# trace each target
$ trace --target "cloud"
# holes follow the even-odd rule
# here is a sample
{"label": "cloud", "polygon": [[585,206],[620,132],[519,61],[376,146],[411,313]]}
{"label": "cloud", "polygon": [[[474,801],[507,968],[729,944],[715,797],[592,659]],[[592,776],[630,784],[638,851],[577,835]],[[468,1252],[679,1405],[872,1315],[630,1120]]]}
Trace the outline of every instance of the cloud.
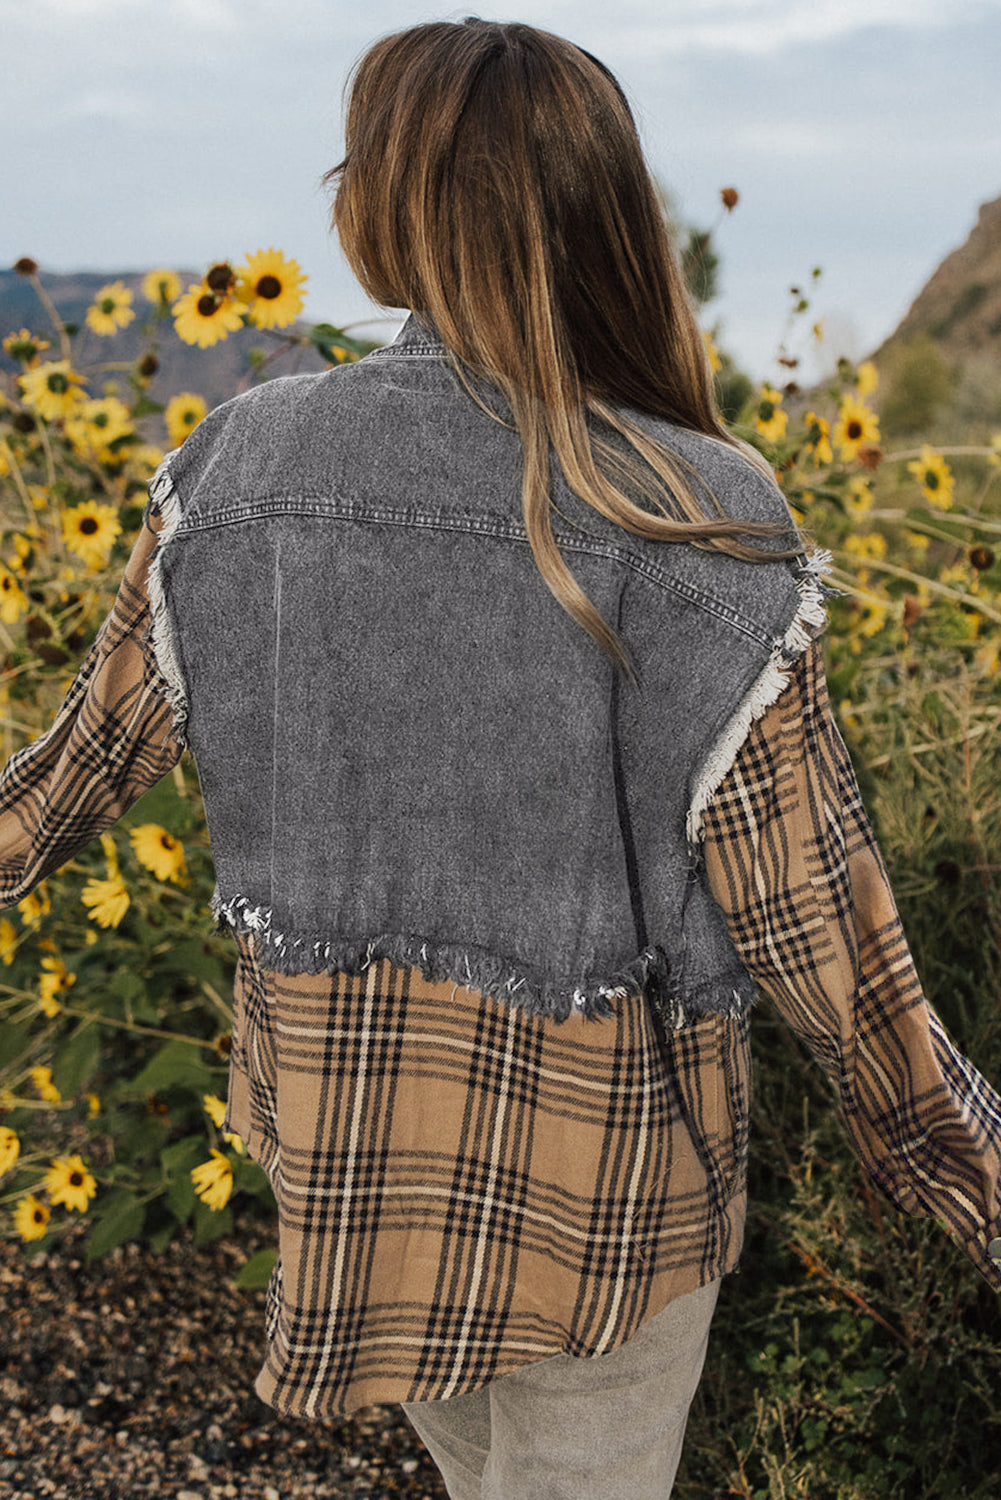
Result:
{"label": "cloud", "polygon": [[[673,0],[655,11],[647,1],[635,2],[616,12],[614,27],[589,28],[591,41],[611,56],[640,53],[654,57],[696,51],[728,51],[760,56],[775,54],[802,43],[818,46],[876,26],[911,31],[951,27],[997,10],[995,0],[768,0],[726,0],[725,5],[716,0]],[[577,14],[571,34],[576,37],[591,7],[567,5],[567,16]]]}

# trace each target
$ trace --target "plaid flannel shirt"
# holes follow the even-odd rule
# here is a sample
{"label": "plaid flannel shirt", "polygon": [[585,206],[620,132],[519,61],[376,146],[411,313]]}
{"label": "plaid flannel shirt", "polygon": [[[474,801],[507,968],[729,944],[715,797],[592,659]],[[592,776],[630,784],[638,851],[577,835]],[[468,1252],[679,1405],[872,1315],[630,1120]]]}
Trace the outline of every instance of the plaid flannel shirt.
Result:
{"label": "plaid flannel shirt", "polygon": [[[557,1351],[590,1356],[617,1347],[672,1298],[734,1269],[740,1255],[745,1214],[750,1067],[749,1020],[706,1016],[667,1032],[642,999],[623,998],[609,1020],[538,1018],[379,959],[358,976],[282,976],[257,964],[252,937],[238,936],[227,1129],[238,1132],[270,1177],[277,1198],[279,1257],[267,1300],[265,1359],[254,1388],[276,1410],[313,1418],[346,1414],[368,1403],[446,1398]],[[819,641],[798,660],[780,697],[753,726],[705,816],[704,870],[744,964],[831,1080],[839,1112],[862,1167],[902,1210],[940,1221],[994,1288],[1001,1284],[1001,1099],[953,1045],[923,995],[847,752],[831,715]],[[148,515],[116,602],[49,732],[13,756],[0,777],[0,904],[11,905],[116,819],[179,759],[162,681],[144,639],[149,622],[146,576],[158,522]]]}

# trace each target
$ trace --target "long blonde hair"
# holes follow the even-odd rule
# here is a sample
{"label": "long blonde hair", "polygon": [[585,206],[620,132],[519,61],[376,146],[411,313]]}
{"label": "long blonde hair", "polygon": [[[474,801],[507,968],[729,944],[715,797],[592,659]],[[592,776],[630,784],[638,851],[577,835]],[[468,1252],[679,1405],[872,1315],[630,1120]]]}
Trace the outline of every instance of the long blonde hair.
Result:
{"label": "long blonde hair", "polygon": [[726,430],[717,411],[707,354],[625,97],[609,69],[573,43],[527,25],[469,20],[422,24],[380,40],[361,57],[349,82],[344,158],[324,179],[335,188],[332,221],[352,270],[377,304],[431,314],[459,376],[475,398],[467,372],[489,379],[504,394],[523,445],[522,507],[529,541],[542,576],[558,601],[616,661],[629,668],[623,645],[569,571],[552,531],[548,455],[553,448],[571,489],[599,513],[642,537],[715,549],[752,562],[796,556],[803,548],[761,551],[738,538],[789,535],[791,527],[729,518],[713,494],[717,518],[709,518],[686,479],[684,460],[655,442],[618,408],[631,407],[738,448],[774,484],[774,475],[761,455]]}

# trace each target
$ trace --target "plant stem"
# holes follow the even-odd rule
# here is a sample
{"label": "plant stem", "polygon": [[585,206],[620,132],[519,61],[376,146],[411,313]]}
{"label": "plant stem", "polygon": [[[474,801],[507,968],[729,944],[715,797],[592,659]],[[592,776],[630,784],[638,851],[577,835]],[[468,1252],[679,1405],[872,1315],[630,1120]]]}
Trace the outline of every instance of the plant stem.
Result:
{"label": "plant stem", "polygon": [[36,272],[31,275],[29,279],[48,314],[59,339],[62,356],[67,361],[71,361],[71,346],[64,324],[55,306]]}

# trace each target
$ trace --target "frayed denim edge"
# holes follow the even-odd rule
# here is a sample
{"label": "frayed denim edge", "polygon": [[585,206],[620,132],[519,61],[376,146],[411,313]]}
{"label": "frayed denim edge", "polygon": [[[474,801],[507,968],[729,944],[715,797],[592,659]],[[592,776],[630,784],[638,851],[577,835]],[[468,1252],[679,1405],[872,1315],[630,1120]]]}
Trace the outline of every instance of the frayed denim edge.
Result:
{"label": "frayed denim edge", "polygon": [[791,666],[828,624],[825,598],[838,592],[823,581],[821,575],[830,571],[832,563],[831,551],[815,549],[796,570],[795,580],[799,598],[796,612],[784,635],[774,642],[767,662],[714,745],[708,758],[698,774],[686,819],[687,840],[690,852],[694,852],[702,839],[705,810],[733,765],[754,719],[759,719],[778,698],[789,682]]}
{"label": "frayed denim edge", "polygon": [[703,983],[684,997],[672,993],[667,961],[661,949],[649,947],[610,978],[589,978],[577,983],[535,973],[485,950],[403,934],[384,934],[361,940],[309,938],[275,930],[272,911],[239,895],[225,899],[216,891],[210,904],[219,924],[254,938],[254,954],[261,967],[286,975],[334,973],[360,974],[377,958],[417,968],[429,982],[449,981],[475,990],[500,1003],[560,1022],[575,1014],[591,1021],[616,1015],[612,1000],[645,994],[665,1025],[675,1030],[709,1013],[736,1018],[746,1013],[756,996],[753,983],[743,971],[728,972],[717,980]]}
{"label": "frayed denim edge", "polygon": [[176,533],[181,521],[181,504],[170,474],[170,463],[179,450],[175,449],[165,456],[149,484],[150,499],[162,519],[155,551],[149,567],[147,583],[151,614],[151,624],[148,634],[153,653],[163,681],[164,695],[173,712],[173,736],[185,748],[187,741],[188,697],[181,669],[173,621],[170,614],[162,574],[162,566],[165,550]]}

